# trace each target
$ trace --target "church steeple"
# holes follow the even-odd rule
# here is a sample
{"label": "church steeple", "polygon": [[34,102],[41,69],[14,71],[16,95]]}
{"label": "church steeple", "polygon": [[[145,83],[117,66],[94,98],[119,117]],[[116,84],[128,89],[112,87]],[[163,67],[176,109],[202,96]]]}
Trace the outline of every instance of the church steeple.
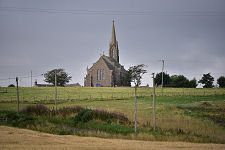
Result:
{"label": "church steeple", "polygon": [[112,31],[111,40],[109,46],[109,57],[113,58],[114,59],[118,62],[119,62],[119,57],[118,42],[116,41],[116,37],[115,28],[114,21],[113,19]]}
{"label": "church steeple", "polygon": [[112,32],[110,44],[116,44],[116,35],[115,30],[114,21],[113,19]]}

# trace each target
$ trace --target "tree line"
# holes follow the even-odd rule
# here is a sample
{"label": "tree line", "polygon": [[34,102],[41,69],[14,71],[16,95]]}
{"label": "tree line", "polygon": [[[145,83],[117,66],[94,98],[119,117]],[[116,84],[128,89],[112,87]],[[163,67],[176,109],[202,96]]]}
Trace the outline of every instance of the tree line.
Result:
{"label": "tree line", "polygon": [[[183,75],[174,75],[170,76],[169,74],[163,72],[163,86],[165,87],[184,88],[196,88],[198,84],[199,83],[203,84],[203,88],[212,88],[216,86],[214,84],[213,86],[214,77],[212,77],[210,73],[204,74],[203,74],[202,78],[198,81],[194,78],[190,80],[186,77]],[[60,68],[59,69],[55,69],[48,71],[44,74],[45,79],[44,81],[51,84],[55,85],[55,76],[56,74],[57,82],[57,86],[63,86],[70,81],[72,77],[67,74],[64,69]],[[131,86],[133,69],[134,68],[130,67],[127,72],[127,73],[123,79],[123,85],[126,86]],[[156,74],[155,81],[156,86],[161,86],[162,84],[162,72],[160,72]],[[220,88],[225,88],[225,78],[224,76],[220,76],[217,80],[217,83]],[[11,84],[10,83],[9,87],[15,87],[15,85]]]}
{"label": "tree line", "polygon": [[[203,88],[212,88],[216,86],[214,84],[213,86],[214,77],[212,77],[210,73],[204,74],[203,74],[202,78],[198,81],[194,78],[190,80],[186,77],[183,75],[174,75],[170,76],[169,74],[165,73],[163,73],[163,86],[166,87],[183,88],[196,88],[198,84],[199,83],[203,84]],[[155,78],[155,82],[157,86],[161,86],[162,84],[162,72],[158,73],[157,73]],[[224,88],[225,86],[225,78],[224,76],[220,76],[217,80],[217,84],[218,84],[220,88]]]}

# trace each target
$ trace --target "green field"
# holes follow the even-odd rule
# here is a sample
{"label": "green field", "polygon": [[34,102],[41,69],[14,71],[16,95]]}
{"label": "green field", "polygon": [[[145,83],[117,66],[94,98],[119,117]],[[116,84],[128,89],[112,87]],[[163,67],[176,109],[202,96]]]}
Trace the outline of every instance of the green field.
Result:
{"label": "green field", "polygon": [[[153,117],[152,98],[152,88],[138,88],[138,102],[137,106],[138,124],[139,133],[137,139],[148,140],[182,141],[201,142],[206,142],[225,143],[225,89],[216,88],[208,89],[175,88],[165,88],[163,96],[161,96],[161,88],[156,89],[156,95],[157,130],[156,132],[152,130],[153,122],[152,115]],[[123,87],[111,88],[106,88],[100,87],[96,88],[82,87],[62,87],[57,88],[58,98],[58,108],[69,106],[80,106],[92,109],[103,109],[112,112],[120,112],[125,114],[131,122],[134,122],[134,88]],[[33,88],[19,87],[20,103],[20,107],[21,109],[30,104],[43,104],[51,109],[54,107],[54,97],[55,90],[51,87],[38,88],[38,87]],[[17,111],[16,88],[8,88],[6,93],[6,88],[0,88],[0,110]],[[134,134],[132,133],[126,136],[120,135],[115,135],[116,138],[126,138],[130,139],[134,138]],[[95,126],[101,126],[95,122],[91,122],[88,124],[82,125],[83,127],[88,125]],[[131,123],[126,129],[132,129],[133,124]]]}

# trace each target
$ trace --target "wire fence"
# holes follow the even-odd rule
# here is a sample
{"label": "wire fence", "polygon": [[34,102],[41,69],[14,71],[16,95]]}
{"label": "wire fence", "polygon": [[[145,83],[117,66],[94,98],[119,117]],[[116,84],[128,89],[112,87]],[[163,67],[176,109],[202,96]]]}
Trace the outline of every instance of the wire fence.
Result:
{"label": "wire fence", "polygon": [[[65,102],[69,101],[98,100],[121,100],[134,98],[134,92],[131,90],[125,93],[120,93],[116,91],[112,91],[107,93],[101,92],[95,92],[97,93],[90,92],[86,92],[80,93],[78,92],[74,93],[61,88],[58,91],[58,93],[57,97],[58,103],[67,103]],[[19,91],[19,95],[20,103],[41,104],[53,104],[55,99],[55,94],[53,88],[47,88],[46,92],[44,88],[36,88],[35,87],[33,91],[27,91],[28,88],[20,88]],[[159,88],[156,93],[156,97],[162,98],[167,97],[190,97],[190,98],[202,96],[224,96],[225,94],[225,89],[220,90],[216,89],[208,90],[204,90],[182,91],[174,92],[176,91],[169,92],[167,91],[163,92],[163,97]],[[0,90],[0,102],[8,102],[12,103],[17,102],[17,99],[16,90],[11,88],[10,89],[1,87]],[[152,89],[150,87],[148,92],[144,91],[145,92],[141,91],[137,92],[137,97],[145,99],[146,98],[152,99],[153,95]],[[29,90],[32,89],[31,87]]]}

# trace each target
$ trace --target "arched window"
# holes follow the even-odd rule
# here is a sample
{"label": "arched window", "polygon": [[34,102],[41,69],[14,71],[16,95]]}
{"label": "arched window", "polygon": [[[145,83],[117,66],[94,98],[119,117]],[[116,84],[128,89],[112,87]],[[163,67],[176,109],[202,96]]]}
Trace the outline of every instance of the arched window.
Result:
{"label": "arched window", "polygon": [[97,80],[99,80],[99,70],[97,70]]}
{"label": "arched window", "polygon": [[104,80],[104,68],[102,71],[102,80]]}
{"label": "arched window", "polygon": [[112,49],[112,57],[114,57],[114,49]]}
{"label": "arched window", "polygon": [[100,70],[100,76],[99,80],[102,80],[102,70]]}

